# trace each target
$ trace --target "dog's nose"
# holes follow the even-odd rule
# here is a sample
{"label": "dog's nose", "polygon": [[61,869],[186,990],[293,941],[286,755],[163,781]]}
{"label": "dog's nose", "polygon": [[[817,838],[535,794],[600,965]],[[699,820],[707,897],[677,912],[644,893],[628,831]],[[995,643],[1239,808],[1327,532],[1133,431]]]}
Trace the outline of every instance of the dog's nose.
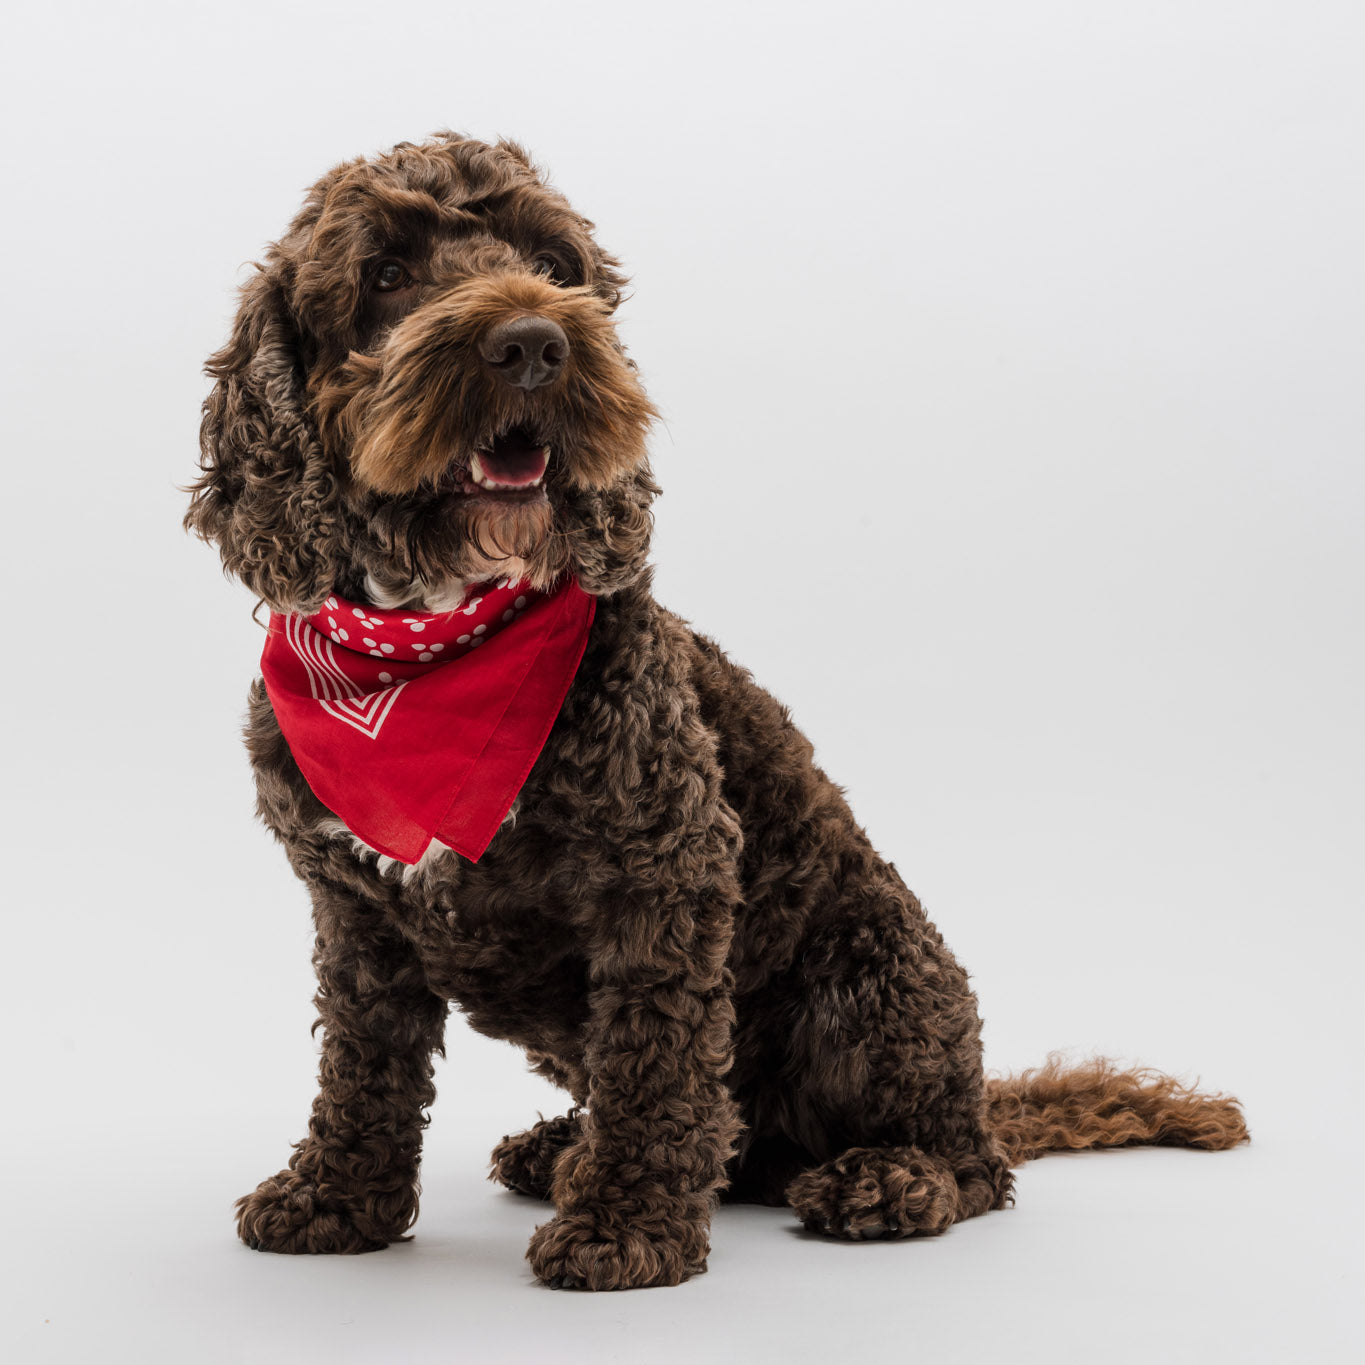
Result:
{"label": "dog's nose", "polygon": [[483,338],[480,349],[483,359],[505,382],[529,391],[553,381],[562,370],[570,349],[568,339],[561,327],[551,319],[537,315],[524,315],[496,325]]}

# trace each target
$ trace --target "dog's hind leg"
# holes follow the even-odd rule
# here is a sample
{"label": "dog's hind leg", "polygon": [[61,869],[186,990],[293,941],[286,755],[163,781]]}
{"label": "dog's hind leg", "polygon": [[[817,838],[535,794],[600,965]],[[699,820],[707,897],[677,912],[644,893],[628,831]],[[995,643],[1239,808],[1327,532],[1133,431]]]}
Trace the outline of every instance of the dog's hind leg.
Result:
{"label": "dog's hind leg", "polygon": [[891,866],[871,861],[847,876],[837,906],[815,927],[804,945],[786,1006],[790,1073],[797,1082],[787,1101],[789,1129],[818,1160],[789,1183],[785,1197],[799,1217],[811,1230],[846,1237],[934,1235],[963,1219],[1006,1205],[1013,1182],[1003,1153],[988,1130],[977,1009],[965,975]]}
{"label": "dog's hind leg", "polygon": [[550,1199],[556,1161],[562,1152],[578,1139],[581,1133],[581,1112],[576,1107],[566,1116],[540,1121],[527,1131],[506,1137],[492,1151],[489,1178],[514,1192],[545,1200]]}
{"label": "dog's hind leg", "polygon": [[288,1166],[237,1203],[239,1235],[253,1249],[289,1253],[352,1253],[376,1250],[401,1237],[416,1217],[421,1136],[434,1095],[431,1055],[441,1048],[447,1003],[432,992],[414,952],[400,936],[385,927],[379,914],[340,887],[312,884],[317,937],[314,961],[320,987],[315,998],[323,1031],[318,1094],[305,1140],[298,1143]]}

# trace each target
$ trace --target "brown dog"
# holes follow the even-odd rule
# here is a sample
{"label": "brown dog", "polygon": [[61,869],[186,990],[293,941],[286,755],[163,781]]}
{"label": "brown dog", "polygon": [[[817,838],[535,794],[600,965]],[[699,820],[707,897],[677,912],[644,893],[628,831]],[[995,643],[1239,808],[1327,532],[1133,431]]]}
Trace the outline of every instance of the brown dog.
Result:
{"label": "brown dog", "polygon": [[964,974],[892,866],[878,856],[784,709],[714,646],[652,600],[647,562],[654,486],[644,450],[652,410],[612,326],[624,279],[582,219],[515,147],[446,135],[331,170],[246,287],[231,341],[209,362],[201,466],[186,524],[219,546],[225,564],[280,615],[310,616],[334,593],[380,611],[452,612],[493,579],[549,591],[572,578],[596,603],[586,651],[513,811],[477,862],[433,844],[408,868],[360,843],[306,782],[261,681],[251,689],[248,741],[263,815],[314,899],[323,1062],[309,1130],[287,1168],[239,1202],[239,1232],[256,1249],[358,1253],[400,1238],[416,1217],[420,1143],[449,1001],[456,1001],[477,1029],[525,1047],[534,1067],[573,1095],[574,1110],[497,1146],[494,1177],[558,1209],[533,1237],[528,1257],[543,1282],[597,1289],[673,1284],[704,1269],[717,1196],[789,1204],[807,1227],[841,1238],[926,1235],[1010,1201],[1010,1165],[1046,1149],[1163,1141],[1219,1149],[1246,1138],[1236,1101],[1193,1094],[1163,1076],[1093,1066],[985,1081],[975,1000]]}

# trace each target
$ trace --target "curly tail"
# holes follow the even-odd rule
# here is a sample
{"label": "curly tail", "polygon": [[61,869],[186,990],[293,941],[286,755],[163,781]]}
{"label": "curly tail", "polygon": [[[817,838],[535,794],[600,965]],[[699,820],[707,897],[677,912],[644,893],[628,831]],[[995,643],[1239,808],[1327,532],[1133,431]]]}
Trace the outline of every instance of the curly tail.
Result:
{"label": "curly tail", "polygon": [[1144,1144],[1186,1146],[1220,1151],[1250,1139],[1238,1100],[1221,1094],[1204,1095],[1150,1068],[1125,1072],[1103,1058],[1069,1068],[1053,1055],[1044,1067],[1013,1076],[987,1078],[987,1123],[1012,1167],[1049,1152]]}

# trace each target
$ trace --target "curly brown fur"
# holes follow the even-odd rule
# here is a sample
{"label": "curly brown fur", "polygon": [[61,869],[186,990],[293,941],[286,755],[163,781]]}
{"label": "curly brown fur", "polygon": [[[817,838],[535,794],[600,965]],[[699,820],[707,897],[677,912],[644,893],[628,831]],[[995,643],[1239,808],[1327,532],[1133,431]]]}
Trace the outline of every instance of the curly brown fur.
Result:
{"label": "curly brown fur", "polygon": [[1021,1164],[1047,1152],[1142,1144],[1185,1146],[1210,1150],[1228,1149],[1249,1139],[1238,1101],[1227,1096],[1203,1094],[1151,1069],[1124,1071],[1102,1058],[1071,1068],[1053,1056],[1044,1067],[1012,1077],[990,1078],[987,1083],[988,1115],[993,1134],[1012,1164]]}
{"label": "curly brown fur", "polygon": [[[719,1196],[789,1204],[809,1228],[845,1237],[930,1235],[1011,1199],[1010,1164],[1049,1148],[1138,1140],[1222,1146],[1245,1135],[1233,1101],[1202,1098],[1161,1078],[1095,1069],[987,1083],[981,1070],[980,1021],[966,975],[892,865],[878,856],[783,707],[708,641],[653,601],[647,564],[654,484],[643,451],[652,409],[611,324],[624,279],[581,219],[516,148],[444,135],[332,170],[247,285],[231,340],[210,362],[201,462],[186,523],[219,545],[225,565],[278,610],[312,611],[330,591],[387,604],[449,602],[467,582],[512,573],[545,585],[569,571],[599,603],[585,658],[509,821],[476,865],[452,854],[406,871],[359,848],[302,779],[259,679],[251,690],[247,736],[261,814],[313,895],[323,1048],[319,1097],[289,1166],[238,1204],[241,1237],[261,1250],[362,1252],[402,1237],[416,1215],[419,1148],[448,1001],[456,1002],[476,1029],[523,1046],[534,1068],[570,1092],[576,1108],[496,1147],[493,1178],[556,1205],[527,1254],[544,1283],[606,1289],[675,1283],[705,1268],[711,1212]],[[542,493],[511,498],[470,491],[471,459],[510,431],[553,448]],[[490,369],[490,336],[522,316],[553,321],[569,350],[561,369],[528,388]]]}

